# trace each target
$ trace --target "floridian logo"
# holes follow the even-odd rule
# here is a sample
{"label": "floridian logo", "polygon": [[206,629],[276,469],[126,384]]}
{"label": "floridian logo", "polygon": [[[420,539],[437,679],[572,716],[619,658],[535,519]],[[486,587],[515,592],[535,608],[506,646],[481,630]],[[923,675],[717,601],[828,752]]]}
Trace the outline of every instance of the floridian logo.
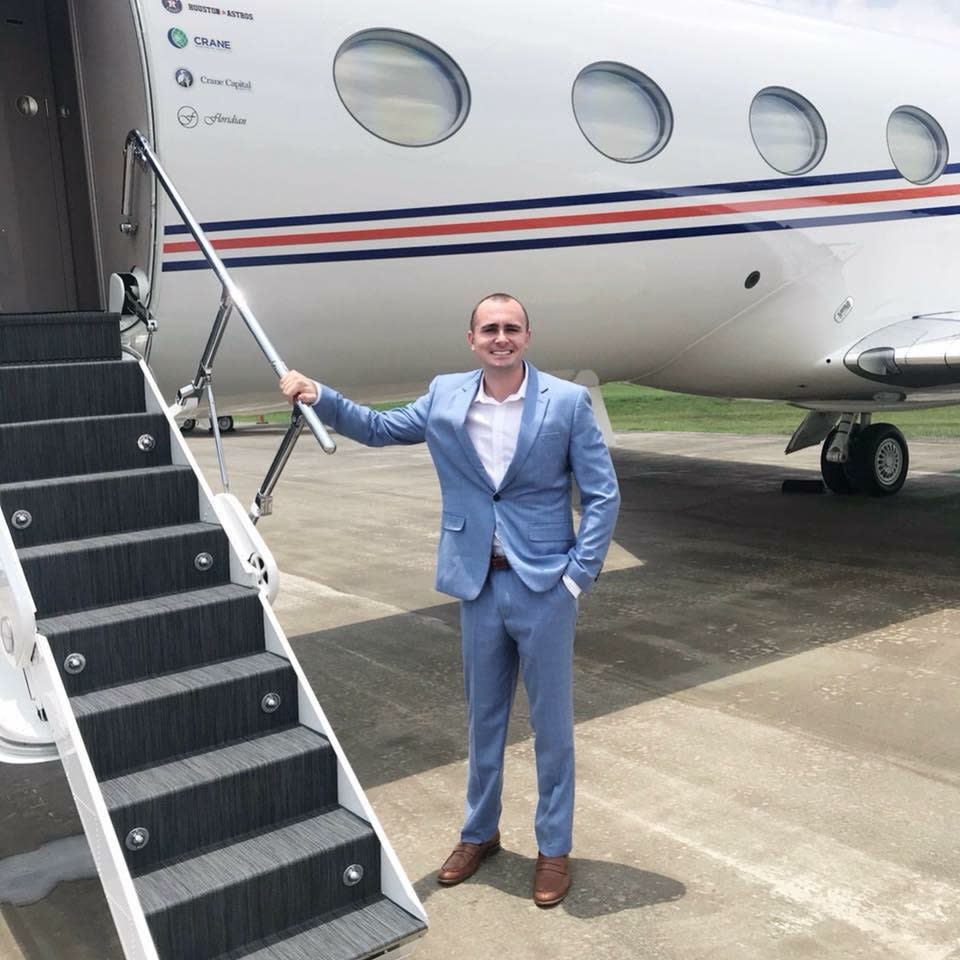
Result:
{"label": "floridian logo", "polygon": [[186,47],[189,41],[188,35],[182,30],[178,28],[171,28],[168,32],[168,38],[172,45],[180,50]]}

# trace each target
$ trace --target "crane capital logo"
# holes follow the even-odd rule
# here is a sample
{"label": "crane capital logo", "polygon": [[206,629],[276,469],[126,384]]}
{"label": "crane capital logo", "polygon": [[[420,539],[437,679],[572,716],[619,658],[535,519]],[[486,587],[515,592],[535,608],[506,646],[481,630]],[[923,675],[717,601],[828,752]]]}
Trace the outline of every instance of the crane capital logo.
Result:
{"label": "crane capital logo", "polygon": [[176,27],[170,29],[167,35],[170,42],[176,49],[183,49],[189,42],[189,36],[182,30]]}

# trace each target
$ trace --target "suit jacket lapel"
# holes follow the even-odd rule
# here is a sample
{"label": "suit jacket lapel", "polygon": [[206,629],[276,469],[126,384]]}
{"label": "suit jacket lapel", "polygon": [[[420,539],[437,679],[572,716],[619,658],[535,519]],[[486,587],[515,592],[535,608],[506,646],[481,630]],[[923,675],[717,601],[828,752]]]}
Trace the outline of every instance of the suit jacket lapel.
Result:
{"label": "suit jacket lapel", "polygon": [[470,406],[477,394],[480,380],[481,372],[477,371],[475,376],[471,377],[461,388],[454,398],[451,413],[457,437],[469,462],[473,464],[487,486],[492,490],[493,484],[479,457],[475,448],[466,430],[465,422]]}
{"label": "suit jacket lapel", "polygon": [[500,485],[500,489],[507,487],[513,480],[529,453],[543,421],[549,402],[549,387],[540,387],[538,372],[534,366],[527,362],[528,377],[520,428],[514,455]]}

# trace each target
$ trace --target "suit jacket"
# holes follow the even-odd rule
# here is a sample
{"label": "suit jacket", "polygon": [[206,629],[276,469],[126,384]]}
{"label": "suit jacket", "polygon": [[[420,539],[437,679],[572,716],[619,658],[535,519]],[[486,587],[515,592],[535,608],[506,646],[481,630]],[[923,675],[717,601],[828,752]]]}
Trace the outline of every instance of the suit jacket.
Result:
{"label": "suit jacket", "polygon": [[[322,420],[338,432],[368,446],[427,442],[439,477],[443,506],[437,565],[436,589],[464,600],[476,598],[487,577],[495,528],[512,568],[530,589],[538,593],[550,589],[566,574],[586,593],[598,575],[612,536],[620,501],[617,481],[609,453],[594,418],[588,389],[540,372],[528,363],[528,382],[515,454],[498,489],[485,471],[464,426],[468,410],[477,393],[482,371],[437,376],[426,394],[409,405],[381,412],[356,404],[325,386],[314,408]],[[579,487],[582,516],[578,532],[573,529],[570,475]]]}

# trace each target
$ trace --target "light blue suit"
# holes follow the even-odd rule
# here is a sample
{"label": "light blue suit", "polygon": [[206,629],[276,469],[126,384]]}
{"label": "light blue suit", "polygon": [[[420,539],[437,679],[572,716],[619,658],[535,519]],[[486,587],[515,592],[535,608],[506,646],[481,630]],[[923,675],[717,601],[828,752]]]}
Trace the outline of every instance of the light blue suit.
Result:
{"label": "light blue suit", "polygon": [[[613,531],[619,505],[617,480],[586,389],[538,371],[527,362],[527,387],[515,454],[499,487],[495,488],[467,434],[465,419],[479,388],[481,371],[437,376],[427,394],[405,407],[379,412],[360,406],[324,386],[315,407],[321,419],[343,435],[370,446],[427,442],[439,476],[443,508],[435,587],[460,599],[470,750],[466,819],[461,835],[464,842],[485,842],[495,831],[499,822],[504,746],[518,670],[522,668],[535,738],[540,799],[535,822],[539,848],[547,856],[563,856],[571,847],[574,791],[572,676],[572,651],[577,602],[561,581],[566,574],[586,593],[598,577]],[[495,530],[509,561],[510,570],[490,571],[491,548]],[[580,490],[581,524],[575,534],[572,521],[571,476]]]}

